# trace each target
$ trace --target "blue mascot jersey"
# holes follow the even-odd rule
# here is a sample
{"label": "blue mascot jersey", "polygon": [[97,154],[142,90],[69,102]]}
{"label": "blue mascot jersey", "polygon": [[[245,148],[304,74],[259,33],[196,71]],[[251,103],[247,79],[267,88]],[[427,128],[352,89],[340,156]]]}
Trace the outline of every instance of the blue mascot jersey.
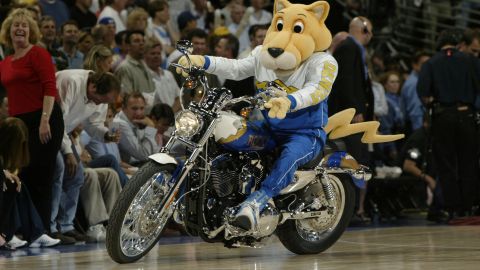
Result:
{"label": "blue mascot jersey", "polygon": [[323,129],[328,120],[327,98],[330,92],[338,71],[336,60],[329,54],[322,52],[315,53],[304,62],[288,77],[278,77],[275,72],[262,66],[259,60],[259,55],[262,45],[254,49],[249,57],[242,59],[229,59],[217,57],[207,56],[209,64],[206,71],[217,75],[222,78],[234,80],[241,80],[254,75],[256,82],[256,87],[258,91],[265,91],[268,82],[275,81],[287,94],[293,105],[285,119],[268,118],[268,111],[263,111],[263,114],[272,131],[282,133],[298,134],[298,133],[321,137],[325,136]]}

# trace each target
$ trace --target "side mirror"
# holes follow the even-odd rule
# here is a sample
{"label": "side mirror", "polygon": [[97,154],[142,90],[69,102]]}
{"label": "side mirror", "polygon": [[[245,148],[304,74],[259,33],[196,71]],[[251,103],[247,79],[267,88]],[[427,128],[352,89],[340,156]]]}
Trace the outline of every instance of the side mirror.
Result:
{"label": "side mirror", "polygon": [[176,44],[176,49],[179,50],[182,54],[186,55],[190,53],[191,53],[191,49],[193,49],[193,43],[187,40],[179,40]]}

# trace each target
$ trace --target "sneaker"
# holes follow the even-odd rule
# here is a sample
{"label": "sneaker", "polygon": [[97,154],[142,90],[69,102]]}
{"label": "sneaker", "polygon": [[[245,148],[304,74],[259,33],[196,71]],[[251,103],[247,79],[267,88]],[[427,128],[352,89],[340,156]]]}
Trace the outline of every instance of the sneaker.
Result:
{"label": "sneaker", "polygon": [[106,232],[103,225],[102,224],[98,224],[88,228],[86,235],[86,236],[91,239],[88,240],[95,240],[91,242],[104,242],[106,237]]}
{"label": "sneaker", "polygon": [[259,219],[259,215],[267,203],[270,198],[263,190],[259,190],[252,193],[244,202],[240,204],[240,208],[235,217],[232,223],[232,225],[248,231],[256,227]]}
{"label": "sneaker", "polygon": [[52,238],[46,234],[43,234],[29,245],[33,248],[44,247],[51,247],[59,244],[61,241],[60,239],[56,239]]}
{"label": "sneaker", "polygon": [[428,212],[426,220],[440,224],[444,224],[448,223],[449,219],[449,217],[448,213],[441,211],[433,211],[433,210]]}
{"label": "sneaker", "polygon": [[75,238],[66,236],[62,234],[59,232],[55,232],[48,235],[52,238],[61,240],[60,241],[60,245],[68,245],[76,243],[76,242]]}
{"label": "sneaker", "polygon": [[28,242],[20,239],[14,235],[13,235],[12,239],[8,242],[9,245],[14,248],[20,248],[26,246]]}
{"label": "sneaker", "polygon": [[94,240],[89,238],[89,237],[81,233],[74,229],[73,230],[62,233],[66,236],[74,238],[77,242],[93,242]]}
{"label": "sneaker", "polygon": [[385,170],[384,166],[377,166],[379,167],[375,167],[375,177],[378,179],[382,179],[386,178],[387,174],[386,170]]}
{"label": "sneaker", "polygon": [[402,169],[400,167],[396,166],[385,166],[386,174],[387,177],[390,178],[398,178],[402,173]]}

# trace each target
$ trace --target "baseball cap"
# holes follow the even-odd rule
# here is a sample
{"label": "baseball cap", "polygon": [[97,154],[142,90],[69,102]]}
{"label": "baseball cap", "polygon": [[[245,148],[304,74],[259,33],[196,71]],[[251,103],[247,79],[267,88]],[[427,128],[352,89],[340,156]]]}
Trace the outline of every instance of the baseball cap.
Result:
{"label": "baseball cap", "polygon": [[101,18],[98,22],[98,24],[106,25],[110,24],[114,24],[115,26],[115,22],[113,18],[109,17],[105,17]]}
{"label": "baseball cap", "polygon": [[180,13],[177,19],[177,22],[180,30],[184,29],[189,21],[192,21],[197,19],[197,17],[193,15],[190,11],[185,11],[181,13]]}

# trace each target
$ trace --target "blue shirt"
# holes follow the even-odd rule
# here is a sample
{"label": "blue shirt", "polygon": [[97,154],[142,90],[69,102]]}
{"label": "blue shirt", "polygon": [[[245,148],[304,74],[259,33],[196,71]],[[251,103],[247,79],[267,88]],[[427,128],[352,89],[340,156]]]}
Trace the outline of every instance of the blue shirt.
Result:
{"label": "blue shirt", "polygon": [[117,144],[113,142],[106,143],[92,138],[84,131],[82,131],[80,137],[82,145],[85,145],[85,149],[91,154],[93,159],[95,159],[105,155],[110,154],[114,156],[118,163],[121,163],[121,159],[119,149]]}
{"label": "blue shirt", "polygon": [[58,50],[62,52],[67,56],[68,62],[68,69],[83,69],[84,54],[77,50],[76,49],[74,55],[70,55],[64,51],[63,47],[60,47]]}
{"label": "blue shirt", "polygon": [[[404,117],[403,113],[401,109],[402,108],[402,104],[400,96],[392,93],[387,92],[385,93],[386,97],[388,106],[388,114],[379,118],[380,122],[380,127],[379,129],[382,134],[392,134],[397,133],[399,129],[403,129],[404,125]],[[391,150],[395,149],[395,142],[382,143],[385,149]]]}
{"label": "blue shirt", "polygon": [[66,21],[70,19],[70,12],[67,6],[64,2],[60,0],[56,0],[55,2],[51,3],[47,2],[46,0],[42,0],[38,2],[42,10],[43,15],[47,15],[53,17],[55,21],[57,29],[61,29],[60,28]]}
{"label": "blue shirt", "polygon": [[410,120],[412,132],[413,131],[421,127],[423,122],[424,108],[418,96],[417,92],[418,72],[412,71],[405,82],[403,86],[401,91],[401,95],[402,111],[405,117],[405,121]]}

